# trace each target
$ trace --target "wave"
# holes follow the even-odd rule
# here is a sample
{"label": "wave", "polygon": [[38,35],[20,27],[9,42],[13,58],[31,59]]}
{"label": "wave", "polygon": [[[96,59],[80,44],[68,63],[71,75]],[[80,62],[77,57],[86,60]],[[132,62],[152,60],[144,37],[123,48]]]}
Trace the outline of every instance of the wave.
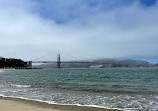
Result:
{"label": "wave", "polygon": [[0,69],[0,73],[6,72],[5,71]]}
{"label": "wave", "polygon": [[22,97],[6,96],[5,96],[1,94],[0,93],[0,98],[8,100],[18,101],[19,103],[19,101],[25,103],[29,103],[35,105],[42,105],[43,107],[43,105],[48,108],[49,107],[57,108],[55,107],[54,106],[54,105],[57,106],[61,107],[60,106],[64,107],[64,105],[66,109],[67,107],[68,106],[81,107],[85,108],[83,107],[88,108],[93,108],[106,109],[120,111],[130,111],[130,110],[115,108],[109,108],[101,106],[93,105],[88,105],[74,104],[64,104],[56,103],[52,101],[44,101],[35,99],[31,99]]}
{"label": "wave", "polygon": [[21,88],[30,88],[32,86],[30,85],[22,85],[10,84],[9,86]]}
{"label": "wave", "polygon": [[52,88],[69,90],[78,91],[94,92],[101,93],[106,92],[104,93],[109,93],[124,94],[143,94],[141,93],[146,94],[158,94],[158,91],[145,90],[131,89],[127,89],[119,88],[121,89],[115,88],[115,89],[111,87],[112,88],[103,88],[89,87],[79,87],[81,86],[77,87],[72,87],[74,86],[71,87],[67,86],[69,87],[61,86],[49,86]]}
{"label": "wave", "polygon": [[[59,84],[47,85],[39,84],[41,85],[37,84],[39,85],[15,85],[17,87],[24,87],[39,88],[47,88],[62,89],[76,91],[80,91],[93,92],[97,92],[101,93],[103,92],[110,93],[125,94],[142,94],[140,93],[147,94],[158,94],[158,91],[153,91],[149,89],[145,89],[145,90],[141,88],[137,89],[139,88],[134,88],[128,89],[130,88],[124,88],[125,84],[124,86],[122,85],[113,85],[109,87],[105,88],[106,87],[88,86],[83,86],[69,85],[69,86],[64,84],[64,85]],[[14,85],[10,85],[13,86],[14,86]]]}

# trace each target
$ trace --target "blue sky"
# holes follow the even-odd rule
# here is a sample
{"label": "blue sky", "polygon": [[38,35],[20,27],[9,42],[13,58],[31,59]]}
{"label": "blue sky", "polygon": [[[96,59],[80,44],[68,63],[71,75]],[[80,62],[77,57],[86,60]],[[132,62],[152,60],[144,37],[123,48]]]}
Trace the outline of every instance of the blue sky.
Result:
{"label": "blue sky", "polygon": [[71,57],[67,57],[69,54],[81,59],[98,58],[141,58],[153,62],[158,62],[158,54],[155,52],[158,52],[158,11],[158,0],[0,0],[0,38],[1,42],[0,46],[1,54],[0,56],[7,57],[11,57],[20,58],[26,60],[31,60],[47,53],[51,56],[46,58],[48,59],[52,58],[56,59],[56,54],[60,53],[66,57],[63,59],[72,59]]}
{"label": "blue sky", "polygon": [[55,21],[55,22],[60,24],[68,22],[81,16],[83,16],[86,14],[95,14],[107,11],[108,10],[112,10],[117,8],[128,7],[129,7],[136,3],[140,5],[140,7],[147,8],[149,8],[157,4],[157,1],[155,0],[83,0],[85,1],[77,0],[40,0],[32,0],[36,5],[35,7],[30,10],[34,13],[38,13],[39,15],[40,16],[45,19],[51,19]]}

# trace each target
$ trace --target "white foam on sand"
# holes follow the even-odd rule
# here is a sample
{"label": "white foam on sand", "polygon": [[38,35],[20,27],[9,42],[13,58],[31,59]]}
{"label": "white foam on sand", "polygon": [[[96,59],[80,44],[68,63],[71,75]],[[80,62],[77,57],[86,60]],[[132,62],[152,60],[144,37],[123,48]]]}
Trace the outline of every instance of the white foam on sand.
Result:
{"label": "white foam on sand", "polygon": [[21,97],[7,96],[1,95],[0,93],[0,97],[8,98],[12,98],[24,100],[28,100],[35,101],[43,103],[51,104],[54,105],[52,104],[57,105],[63,105],[72,106],[70,105],[77,106],[89,107],[93,107],[96,108],[94,107],[98,108],[109,109],[115,109],[119,111],[125,111],[127,110],[116,108],[108,108],[100,106],[94,105],[87,105],[73,104],[64,104],[56,103],[53,101],[44,101],[36,99],[32,99]]}
{"label": "white foam on sand", "polygon": [[4,97],[4,95],[0,94],[0,97]]}

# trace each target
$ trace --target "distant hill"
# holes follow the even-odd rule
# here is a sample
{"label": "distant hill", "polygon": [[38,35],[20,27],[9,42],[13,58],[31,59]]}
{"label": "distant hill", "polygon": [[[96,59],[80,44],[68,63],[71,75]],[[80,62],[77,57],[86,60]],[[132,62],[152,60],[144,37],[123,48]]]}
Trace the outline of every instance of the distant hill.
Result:
{"label": "distant hill", "polygon": [[115,61],[115,66],[118,67],[155,67],[155,65],[150,63],[146,61],[140,60],[133,60],[127,59],[129,60],[121,60]]}
{"label": "distant hill", "polygon": [[158,67],[158,63],[156,63],[155,66]]}
{"label": "distant hill", "polygon": [[[98,64],[94,63],[67,63],[61,64],[61,67],[64,68],[99,68],[114,67],[157,67],[158,65],[149,63],[149,62],[141,60],[134,60],[128,59],[124,60],[120,60],[104,59],[97,59],[92,61],[97,62],[103,62],[108,63],[110,64],[96,63]],[[57,66],[58,65],[54,63],[52,64],[43,64],[35,67],[38,68],[56,68]]]}
{"label": "distant hill", "polygon": [[14,68],[27,67],[28,66],[26,62],[25,62],[20,59],[8,58],[0,57],[0,68]]}

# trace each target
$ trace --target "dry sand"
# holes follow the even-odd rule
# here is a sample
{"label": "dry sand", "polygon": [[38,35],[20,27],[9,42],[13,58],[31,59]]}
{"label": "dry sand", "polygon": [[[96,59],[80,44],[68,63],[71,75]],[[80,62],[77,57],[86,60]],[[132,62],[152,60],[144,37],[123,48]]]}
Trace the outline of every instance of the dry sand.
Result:
{"label": "dry sand", "polygon": [[13,98],[9,98],[5,97],[6,98],[0,97],[0,111],[119,111],[117,110],[99,108],[78,106],[72,105],[63,105],[49,104],[41,102],[38,102],[30,100],[26,100]]}
{"label": "dry sand", "polygon": [[42,108],[30,105],[21,103],[19,102],[4,100],[0,100],[0,111],[59,111],[61,110],[54,109],[50,109]]}

